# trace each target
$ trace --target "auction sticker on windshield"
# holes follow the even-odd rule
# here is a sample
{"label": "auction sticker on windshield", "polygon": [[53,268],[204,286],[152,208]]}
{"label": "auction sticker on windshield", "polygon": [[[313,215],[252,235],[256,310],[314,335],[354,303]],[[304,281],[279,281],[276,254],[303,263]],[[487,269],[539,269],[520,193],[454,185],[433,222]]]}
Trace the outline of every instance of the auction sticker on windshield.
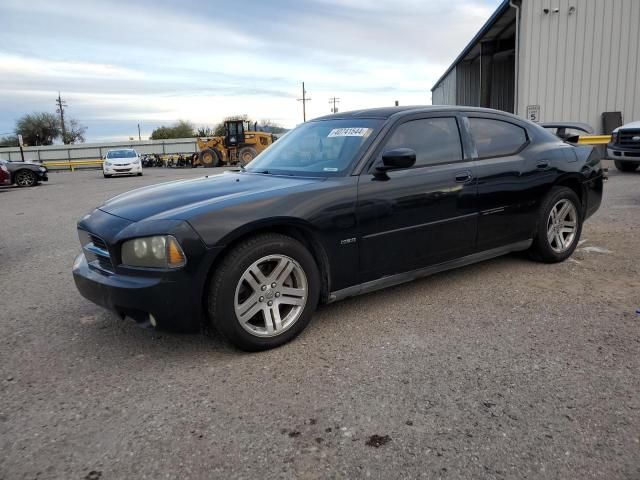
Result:
{"label": "auction sticker on windshield", "polygon": [[331,130],[327,136],[328,138],[335,137],[364,137],[369,135],[371,131],[371,128],[359,127],[352,127],[350,128],[339,128]]}

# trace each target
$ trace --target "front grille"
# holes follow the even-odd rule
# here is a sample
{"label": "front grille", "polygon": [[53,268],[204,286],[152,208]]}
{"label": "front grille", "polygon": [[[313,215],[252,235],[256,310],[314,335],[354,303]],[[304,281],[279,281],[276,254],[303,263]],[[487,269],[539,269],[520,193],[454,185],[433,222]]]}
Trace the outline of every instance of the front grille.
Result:
{"label": "front grille", "polygon": [[[619,129],[618,134],[617,144],[621,147],[626,148],[636,149],[640,150],[640,129]],[[639,138],[638,140],[634,140],[634,138]]]}
{"label": "front grille", "polygon": [[114,270],[108,247],[105,241],[96,235],[81,229],[78,229],[79,239],[89,266],[112,274]]}

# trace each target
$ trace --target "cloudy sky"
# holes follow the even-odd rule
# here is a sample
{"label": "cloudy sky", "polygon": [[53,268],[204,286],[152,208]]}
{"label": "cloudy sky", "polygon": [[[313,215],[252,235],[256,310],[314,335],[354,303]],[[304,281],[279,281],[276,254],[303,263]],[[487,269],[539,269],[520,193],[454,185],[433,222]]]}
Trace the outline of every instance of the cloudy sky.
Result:
{"label": "cloudy sky", "polygon": [[87,141],[125,139],[136,134],[138,122],[146,138],[156,126],[184,118],[198,125],[213,125],[225,116],[245,113],[256,119],[270,119],[291,128],[302,120],[300,82],[305,81],[309,97],[307,119],[330,113],[329,97],[340,97],[340,110],[389,105],[398,99],[401,104],[430,104],[432,85],[499,4],[501,0],[283,0],[228,2],[205,0],[101,0],[0,0],[0,136],[13,131],[17,116],[34,111],[55,111],[54,101],[59,89],[68,104],[67,114],[88,127]]}

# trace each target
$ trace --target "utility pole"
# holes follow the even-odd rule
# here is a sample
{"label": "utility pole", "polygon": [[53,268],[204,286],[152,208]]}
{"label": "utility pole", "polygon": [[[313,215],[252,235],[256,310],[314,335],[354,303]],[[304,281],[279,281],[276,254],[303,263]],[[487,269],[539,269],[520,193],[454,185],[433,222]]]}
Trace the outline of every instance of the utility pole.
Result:
{"label": "utility pole", "polygon": [[139,122],[137,125],[138,129],[139,141],[141,141],[140,125]]}
{"label": "utility pole", "polygon": [[56,100],[57,109],[56,112],[60,114],[61,127],[62,131],[62,135],[63,143],[67,144],[66,143],[66,126],[64,120],[64,107],[67,107],[66,102],[61,99],[60,91],[58,97]]}
{"label": "utility pole", "polygon": [[331,110],[331,113],[337,113],[338,111],[336,104],[340,102],[340,98],[336,97],[332,97],[330,98],[329,99],[329,104],[333,104],[333,106]]}
{"label": "utility pole", "polygon": [[303,81],[302,84],[302,98],[296,100],[298,101],[302,101],[303,109],[303,122],[306,122],[306,102],[311,101],[311,98],[307,98],[306,95],[305,85]]}

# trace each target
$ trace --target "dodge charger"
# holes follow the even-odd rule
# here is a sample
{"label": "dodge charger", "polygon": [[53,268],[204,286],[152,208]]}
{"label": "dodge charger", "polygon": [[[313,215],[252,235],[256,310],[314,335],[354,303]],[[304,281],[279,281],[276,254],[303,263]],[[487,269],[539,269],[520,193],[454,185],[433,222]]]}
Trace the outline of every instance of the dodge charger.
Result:
{"label": "dodge charger", "polygon": [[510,114],[489,109],[432,106],[379,108],[337,114],[310,121],[295,128],[238,171],[145,187],[115,197],[82,218],[77,225],[82,251],[75,261],[72,272],[79,292],[91,301],[152,328],[191,331],[210,326],[238,348],[251,351],[273,348],[291,340],[308,325],[316,306],[413,280],[423,276],[518,251],[525,251],[536,261],[551,263],[566,260],[577,247],[584,221],[601,206],[603,174],[599,157],[592,147],[569,144],[535,124]]}

